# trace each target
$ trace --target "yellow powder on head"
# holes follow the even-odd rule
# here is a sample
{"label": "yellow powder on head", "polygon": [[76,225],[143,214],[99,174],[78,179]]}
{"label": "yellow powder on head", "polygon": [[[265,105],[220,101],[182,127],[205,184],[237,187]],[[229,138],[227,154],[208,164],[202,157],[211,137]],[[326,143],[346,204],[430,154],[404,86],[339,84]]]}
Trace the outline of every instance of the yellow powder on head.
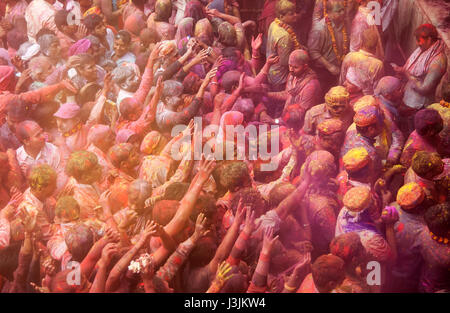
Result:
{"label": "yellow powder on head", "polygon": [[349,93],[344,86],[337,86],[332,88],[331,88],[327,94],[325,95],[325,99],[326,103],[330,104],[343,99],[349,99]]}
{"label": "yellow powder on head", "polygon": [[368,96],[364,96],[357,101],[355,103],[353,107],[354,111],[357,112],[363,108],[369,106],[373,106],[377,107],[377,103],[376,99],[372,96],[370,95],[366,95]]}
{"label": "yellow powder on head", "polygon": [[423,200],[425,196],[424,189],[418,184],[414,182],[405,185],[400,188],[397,194],[397,198],[396,199],[398,204],[404,209],[411,209],[415,207],[420,204]]}
{"label": "yellow powder on head", "polygon": [[343,161],[344,165],[347,170],[354,170],[359,169],[365,166],[369,161],[369,155],[367,151],[364,147],[359,147],[349,150],[343,157]]}

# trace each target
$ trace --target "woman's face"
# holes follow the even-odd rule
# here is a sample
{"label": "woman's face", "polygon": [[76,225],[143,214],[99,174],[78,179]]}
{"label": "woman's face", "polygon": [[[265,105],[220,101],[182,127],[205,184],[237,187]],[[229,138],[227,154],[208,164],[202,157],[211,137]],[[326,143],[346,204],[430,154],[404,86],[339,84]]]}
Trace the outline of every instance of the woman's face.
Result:
{"label": "woman's face", "polygon": [[122,38],[119,37],[115,39],[114,44],[114,51],[116,56],[120,58],[121,57],[125,55],[128,51],[129,47],[122,39]]}
{"label": "woman's face", "polygon": [[98,37],[100,38],[104,38],[107,34],[105,23],[101,22],[103,23],[98,24],[94,29],[92,33],[93,35]]}
{"label": "woman's face", "polygon": [[68,132],[74,128],[79,122],[80,121],[79,118],[75,118],[67,119],[57,118],[57,125],[58,129],[61,133],[65,133]]}
{"label": "woman's face", "polygon": [[88,80],[88,82],[95,82],[97,79],[97,71],[96,66],[94,60],[93,62],[82,65],[80,69],[80,73],[84,78]]}

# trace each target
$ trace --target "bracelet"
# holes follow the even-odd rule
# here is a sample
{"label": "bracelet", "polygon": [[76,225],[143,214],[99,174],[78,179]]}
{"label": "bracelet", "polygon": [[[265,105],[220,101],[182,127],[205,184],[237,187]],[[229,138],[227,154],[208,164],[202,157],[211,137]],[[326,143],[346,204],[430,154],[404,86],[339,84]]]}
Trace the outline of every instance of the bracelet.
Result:
{"label": "bracelet", "polygon": [[265,254],[261,253],[259,259],[264,262],[269,262],[270,260],[270,256],[267,254]]}
{"label": "bracelet", "polygon": [[252,58],[257,59],[259,59],[263,56],[260,55],[256,56],[252,54]]}
{"label": "bracelet", "polygon": [[288,286],[286,282],[284,285],[284,288],[289,291],[294,291],[298,288],[294,287]]}
{"label": "bracelet", "polygon": [[212,85],[218,85],[218,82],[213,82],[215,81],[209,83]]}
{"label": "bracelet", "polygon": [[305,228],[310,227],[310,226],[309,222],[308,224],[303,224],[304,229]]}

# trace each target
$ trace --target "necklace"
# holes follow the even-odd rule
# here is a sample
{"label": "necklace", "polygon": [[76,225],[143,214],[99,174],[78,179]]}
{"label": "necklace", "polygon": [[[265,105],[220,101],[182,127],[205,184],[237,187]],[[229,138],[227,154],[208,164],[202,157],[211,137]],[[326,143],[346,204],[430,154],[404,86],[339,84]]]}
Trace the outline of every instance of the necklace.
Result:
{"label": "necklace", "polygon": [[430,231],[430,234],[431,238],[439,243],[449,244],[447,243],[449,243],[449,239],[444,237],[442,237],[435,235]]}
{"label": "necklace", "polygon": [[294,31],[290,25],[288,25],[277,18],[274,19],[276,20],[274,20],[277,25],[281,27],[288,32],[290,37],[294,43],[294,50],[297,50],[302,48],[302,46],[300,44]]}
{"label": "necklace", "polygon": [[[323,6],[325,22],[326,22],[328,30],[331,36],[333,50],[336,56],[341,64],[348,51],[348,36],[346,27],[345,23],[344,23],[342,31],[344,44],[343,42],[343,51],[342,55],[339,53],[337,45],[336,38],[333,27],[331,21],[328,16],[328,13],[326,9],[326,0],[323,0]],[[345,0],[344,3],[344,7],[346,10],[347,6],[347,0]]]}
{"label": "necklace", "polygon": [[74,134],[80,130],[82,126],[82,123],[81,122],[78,124],[73,128],[69,131],[63,134],[64,137],[68,137]]}

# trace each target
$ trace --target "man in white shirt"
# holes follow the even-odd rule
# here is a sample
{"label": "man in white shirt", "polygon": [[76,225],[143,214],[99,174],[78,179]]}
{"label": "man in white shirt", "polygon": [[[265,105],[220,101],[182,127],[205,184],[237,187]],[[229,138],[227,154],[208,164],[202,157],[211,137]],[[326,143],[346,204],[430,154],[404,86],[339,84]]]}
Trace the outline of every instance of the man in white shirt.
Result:
{"label": "man in white shirt", "polygon": [[16,130],[17,135],[22,144],[16,151],[16,157],[23,174],[26,178],[33,167],[39,164],[48,164],[58,172],[57,187],[60,188],[64,185],[67,179],[66,175],[64,173],[64,168],[61,164],[61,154],[58,147],[46,141],[42,128],[35,122],[30,120],[26,120],[17,125]]}

